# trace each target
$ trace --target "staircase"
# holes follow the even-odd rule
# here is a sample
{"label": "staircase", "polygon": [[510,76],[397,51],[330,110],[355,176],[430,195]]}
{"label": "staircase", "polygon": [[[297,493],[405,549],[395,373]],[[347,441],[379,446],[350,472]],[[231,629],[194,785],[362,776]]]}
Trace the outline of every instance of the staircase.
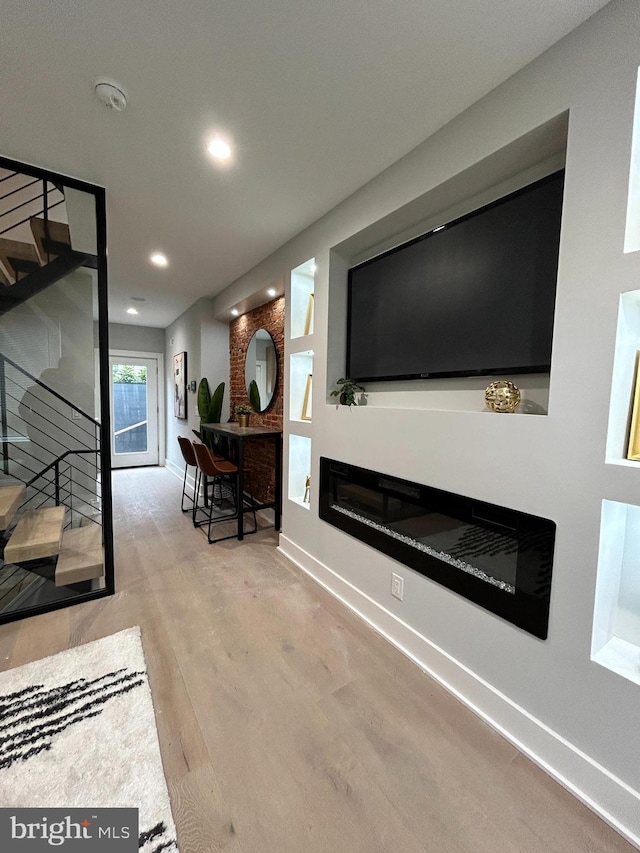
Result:
{"label": "staircase", "polygon": [[28,175],[0,170],[0,314],[5,313],[80,266],[95,266],[95,257],[73,250],[68,224],[51,219],[51,212],[65,203],[65,196],[62,187],[44,179],[31,179]]}
{"label": "staircase", "polygon": [[[95,404],[92,370],[102,363],[93,359],[96,322],[101,355],[107,347],[106,320],[106,240],[104,190],[90,184],[0,157],[0,623],[113,592],[113,562],[108,449],[102,445],[103,425],[92,416],[101,408]],[[100,406],[107,411],[106,394],[103,389]]]}
{"label": "staircase", "polygon": [[[64,506],[48,506],[35,510],[28,510],[23,513],[4,547],[4,562],[24,567],[26,563],[51,557],[55,562],[55,586],[67,586],[101,577],[103,573],[102,539],[100,526],[95,525],[64,530],[65,510]],[[3,498],[2,492],[16,487],[7,486],[0,488],[0,504]]]}
{"label": "staircase", "polygon": [[86,592],[104,573],[104,561],[98,460],[100,453],[100,424],[9,358],[0,353],[0,415],[2,470],[0,474],[0,615],[35,595],[53,595],[52,587]]}

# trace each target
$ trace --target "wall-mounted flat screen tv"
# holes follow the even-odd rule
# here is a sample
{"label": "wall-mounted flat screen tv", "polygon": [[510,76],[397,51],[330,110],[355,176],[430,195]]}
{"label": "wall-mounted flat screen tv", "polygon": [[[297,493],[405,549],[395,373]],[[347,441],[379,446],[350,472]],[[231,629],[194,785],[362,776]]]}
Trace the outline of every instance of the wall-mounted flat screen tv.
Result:
{"label": "wall-mounted flat screen tv", "polygon": [[550,370],[564,178],[564,169],[428,233],[350,269],[348,283],[347,375],[356,380],[371,381],[546,372]]}

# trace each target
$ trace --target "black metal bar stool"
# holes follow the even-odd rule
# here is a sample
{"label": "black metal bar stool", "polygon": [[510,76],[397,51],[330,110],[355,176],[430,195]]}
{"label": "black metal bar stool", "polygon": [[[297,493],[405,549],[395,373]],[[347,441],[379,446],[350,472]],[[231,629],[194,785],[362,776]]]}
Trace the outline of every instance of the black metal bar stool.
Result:
{"label": "black metal bar stool", "polygon": [[[198,472],[197,462],[192,443],[188,438],[182,436],[178,436],[178,442],[181,450],[185,465],[181,503],[181,512],[187,512],[191,511],[193,516],[196,503],[195,496],[195,487],[197,486]],[[188,467],[194,467],[194,495],[190,496],[186,490]],[[185,497],[191,502],[191,506],[186,508],[184,506]]]}
{"label": "black metal bar stool", "polygon": [[[213,524],[237,518],[239,513],[245,514],[243,484],[237,482],[238,468],[235,464],[221,458],[215,458],[207,446],[196,443],[192,445],[198,466],[198,475],[195,494],[197,500],[204,477],[204,488],[206,492],[208,482],[211,481],[214,496],[216,484],[220,486],[220,501],[217,505],[213,497],[201,508],[195,502],[193,517],[195,527],[207,525],[207,539],[210,544],[232,538],[236,538],[236,533],[215,539],[211,539],[211,529]],[[221,512],[215,519],[213,515],[214,509],[222,510],[224,501],[222,485],[230,484],[233,501],[233,511],[225,513]],[[253,514],[254,528],[247,533],[255,533],[257,529],[257,521],[254,506],[253,496],[250,490],[249,495],[251,504],[250,509]],[[205,517],[202,521],[197,520],[197,512],[205,513]]]}

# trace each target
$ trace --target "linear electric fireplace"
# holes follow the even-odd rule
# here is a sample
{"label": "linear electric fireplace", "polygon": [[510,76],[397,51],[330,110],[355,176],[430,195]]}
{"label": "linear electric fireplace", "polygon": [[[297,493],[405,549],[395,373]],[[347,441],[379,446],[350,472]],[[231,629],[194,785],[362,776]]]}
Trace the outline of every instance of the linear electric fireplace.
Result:
{"label": "linear electric fireplace", "polygon": [[555,532],[555,523],[549,520],[322,457],[320,461],[320,517],[329,523],[540,638],[546,639],[547,633]]}

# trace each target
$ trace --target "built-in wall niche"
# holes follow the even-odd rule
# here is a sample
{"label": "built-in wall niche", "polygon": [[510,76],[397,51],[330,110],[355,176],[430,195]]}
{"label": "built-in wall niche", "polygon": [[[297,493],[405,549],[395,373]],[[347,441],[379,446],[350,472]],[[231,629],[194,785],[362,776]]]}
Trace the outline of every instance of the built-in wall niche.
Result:
{"label": "built-in wall niche", "polygon": [[290,356],[290,396],[290,408],[289,417],[291,421],[312,421],[312,387],[313,365],[313,351],[305,351],[299,353],[295,353]]}
{"label": "built-in wall niche", "polygon": [[591,653],[591,660],[640,685],[640,506],[606,500],[602,503],[601,528]]}
{"label": "built-in wall niche", "polygon": [[637,354],[640,349],[640,290],[625,292],[620,297],[614,359],[606,450],[606,463],[638,467],[640,462],[627,459],[629,445],[631,416],[634,393],[634,381],[636,373]]}
{"label": "built-in wall niche", "polygon": [[631,153],[626,224],[625,232],[624,253],[640,251],[640,70],[639,68],[636,83],[636,92]]}
{"label": "built-in wall niche", "polygon": [[311,438],[295,434],[290,434],[289,439],[289,470],[288,493],[289,500],[307,509],[310,509],[311,445]]}
{"label": "built-in wall niche", "polygon": [[293,339],[313,334],[314,328],[314,287],[316,266],[315,259],[312,258],[291,271],[291,288],[290,311],[291,330],[290,335]]}
{"label": "built-in wall niche", "polygon": [[[347,359],[347,336],[346,331],[348,272],[353,267],[431,231],[448,222],[452,222],[548,176],[565,166],[568,114],[564,112],[482,159],[465,170],[432,187],[418,197],[332,247],[330,251],[328,324],[327,399],[338,378],[345,375]],[[475,412],[485,411],[483,389],[494,379],[509,379],[519,386],[523,403],[515,415],[548,414],[550,373],[544,371],[536,374],[498,374],[486,377],[486,382],[479,388],[478,376],[389,382],[366,382],[367,406]]]}

